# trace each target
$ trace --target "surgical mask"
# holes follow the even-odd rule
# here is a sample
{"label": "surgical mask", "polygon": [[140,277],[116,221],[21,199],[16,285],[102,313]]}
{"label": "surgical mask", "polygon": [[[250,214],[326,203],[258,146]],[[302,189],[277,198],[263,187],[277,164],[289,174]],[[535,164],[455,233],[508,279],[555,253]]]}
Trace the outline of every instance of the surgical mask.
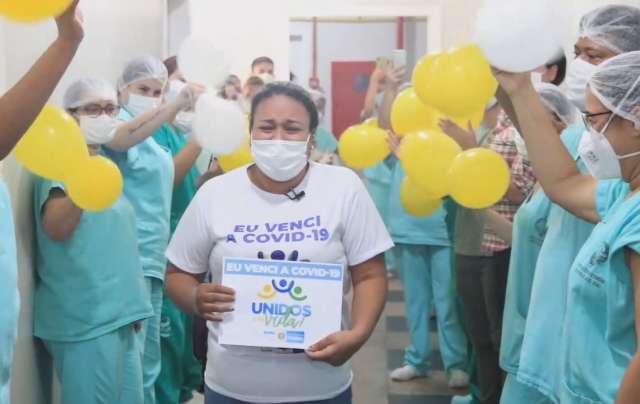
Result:
{"label": "surgical mask", "polygon": [[115,136],[118,123],[117,119],[104,114],[97,117],[81,116],[79,118],[79,125],[84,135],[88,145],[102,145],[111,142]]}
{"label": "surgical mask", "polygon": [[258,76],[264,83],[266,85],[273,83],[276,79],[274,75],[269,73],[261,73],[263,74],[259,74]]}
{"label": "surgical mask", "polygon": [[605,126],[602,131],[598,132],[593,129],[589,129],[584,132],[580,142],[578,150],[581,158],[585,163],[591,175],[598,180],[613,179],[618,179],[622,177],[621,167],[619,161],[636,156],[640,155],[640,151],[635,152],[620,156],[616,154],[612,146],[605,135],[605,134],[613,118],[613,114],[611,118]]}
{"label": "surgical mask", "polygon": [[586,89],[589,81],[597,68],[597,66],[589,63],[580,58],[576,58],[570,65],[568,74],[566,80],[567,92],[567,96],[572,103],[581,111],[585,110]]}
{"label": "surgical mask", "polygon": [[149,111],[156,109],[160,104],[160,100],[159,98],[143,96],[136,94],[130,93],[128,102],[125,107],[127,111],[131,113],[135,117],[143,114]]}
{"label": "surgical mask", "polygon": [[173,125],[182,132],[186,134],[191,132],[194,119],[195,119],[195,112],[190,112],[182,111],[177,114],[175,119]]}
{"label": "surgical mask", "polygon": [[251,150],[255,163],[262,172],[270,178],[279,182],[284,182],[293,178],[303,170],[308,161],[307,153],[309,138],[305,141],[265,140],[251,140]]}
{"label": "surgical mask", "polygon": [[543,83],[542,73],[536,72],[535,71],[531,73],[531,80],[534,85],[534,86]]}

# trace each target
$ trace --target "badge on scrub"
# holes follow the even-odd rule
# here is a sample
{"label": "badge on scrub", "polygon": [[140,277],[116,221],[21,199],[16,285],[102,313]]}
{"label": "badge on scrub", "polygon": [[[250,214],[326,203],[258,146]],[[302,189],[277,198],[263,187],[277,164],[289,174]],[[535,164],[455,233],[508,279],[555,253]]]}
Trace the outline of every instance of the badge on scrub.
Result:
{"label": "badge on scrub", "polygon": [[259,347],[305,349],[314,343],[331,334],[340,330],[342,305],[344,269],[342,265],[335,264],[230,258],[224,258],[222,284],[236,291],[235,311],[230,313],[220,325],[219,344]]}

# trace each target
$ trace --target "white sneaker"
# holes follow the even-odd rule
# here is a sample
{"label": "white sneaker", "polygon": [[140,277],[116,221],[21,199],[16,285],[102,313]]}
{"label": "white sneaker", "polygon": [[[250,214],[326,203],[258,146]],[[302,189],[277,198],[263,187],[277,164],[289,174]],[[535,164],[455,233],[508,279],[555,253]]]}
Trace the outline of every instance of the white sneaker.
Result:
{"label": "white sneaker", "polygon": [[450,372],[449,375],[448,386],[451,388],[463,388],[469,386],[469,375],[465,372],[461,370],[455,369]]}
{"label": "white sneaker", "polygon": [[417,369],[410,365],[405,365],[392,371],[390,374],[391,379],[395,381],[408,381],[417,378],[422,377],[426,377],[426,373],[418,371]]}

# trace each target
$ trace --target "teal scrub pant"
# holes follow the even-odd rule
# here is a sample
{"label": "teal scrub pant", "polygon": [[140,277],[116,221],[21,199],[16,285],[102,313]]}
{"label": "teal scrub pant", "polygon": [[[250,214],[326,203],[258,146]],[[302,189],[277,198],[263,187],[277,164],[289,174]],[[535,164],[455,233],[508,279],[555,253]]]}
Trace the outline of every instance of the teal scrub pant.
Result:
{"label": "teal scrub pant", "polygon": [[531,404],[553,404],[555,403],[536,389],[525,384],[517,380],[517,376],[509,373],[504,384],[500,401],[500,404],[518,404],[522,403]]}
{"label": "teal scrub pant", "polygon": [[437,317],[439,339],[442,358],[447,371],[458,369],[462,370],[466,369],[467,356],[467,342],[456,306],[456,301],[453,289],[453,281],[451,267],[451,248],[447,247],[420,245],[398,244],[396,248],[396,255],[401,279],[404,288],[406,316],[410,331],[411,345],[405,349],[405,363],[410,365],[422,372],[426,372],[430,366],[430,359],[433,349],[431,342],[430,327],[430,314],[434,304]]}
{"label": "teal scrub pant", "polygon": [[[390,189],[390,184],[367,180],[367,189],[376,207],[384,222],[388,226],[387,222],[388,218],[388,205]],[[394,248],[385,252],[385,264],[388,272],[395,269],[396,265],[394,253]]]}
{"label": "teal scrub pant", "polygon": [[161,316],[163,293],[163,283],[160,279],[149,277],[145,277],[145,281],[150,298],[153,311],[153,317],[145,320],[140,331],[137,336],[140,358],[142,365],[143,377],[144,399],[144,404],[156,404],[155,391],[155,384],[161,370],[160,322]]}
{"label": "teal scrub pant", "polygon": [[62,404],[142,404],[144,400],[143,395],[142,372],[139,353],[137,346],[134,325],[130,324],[105,335],[93,339],[76,342],[60,342],[48,340],[44,340],[45,347],[52,356],[55,369],[61,384]]}
{"label": "teal scrub pant", "polygon": [[202,365],[194,356],[192,331],[193,317],[184,313],[173,303],[169,297],[164,296],[160,329],[161,349],[161,358],[162,368],[155,386],[156,399],[158,404],[176,404],[188,401],[192,398],[192,391],[200,388],[203,384]]}

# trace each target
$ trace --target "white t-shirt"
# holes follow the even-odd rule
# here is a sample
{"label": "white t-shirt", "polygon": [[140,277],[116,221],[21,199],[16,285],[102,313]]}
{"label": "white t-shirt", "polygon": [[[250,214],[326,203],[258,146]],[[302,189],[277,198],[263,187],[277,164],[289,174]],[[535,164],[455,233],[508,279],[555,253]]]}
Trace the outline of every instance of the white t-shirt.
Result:
{"label": "white t-shirt", "polygon": [[[167,251],[167,258],[180,269],[190,273],[199,274],[211,271],[213,283],[221,283],[223,257],[278,259],[342,264],[346,267],[362,263],[391,248],[393,243],[377,210],[363,184],[356,174],[345,168],[310,163],[308,174],[295,191],[306,193],[300,201],[292,201],[284,195],[262,191],[250,181],[245,167],[208,181],[199,191],[182,217]],[[303,352],[284,351],[245,347],[222,346],[217,343],[218,324],[209,322],[208,358],[205,379],[208,387],[220,394],[244,401],[263,403],[325,400],[339,395],[351,385],[352,377],[350,362],[338,368],[323,362],[311,362]],[[351,278],[348,271],[344,283],[342,329],[348,329],[350,322],[350,304],[346,298],[351,289]],[[306,236],[300,238],[300,227]]]}

